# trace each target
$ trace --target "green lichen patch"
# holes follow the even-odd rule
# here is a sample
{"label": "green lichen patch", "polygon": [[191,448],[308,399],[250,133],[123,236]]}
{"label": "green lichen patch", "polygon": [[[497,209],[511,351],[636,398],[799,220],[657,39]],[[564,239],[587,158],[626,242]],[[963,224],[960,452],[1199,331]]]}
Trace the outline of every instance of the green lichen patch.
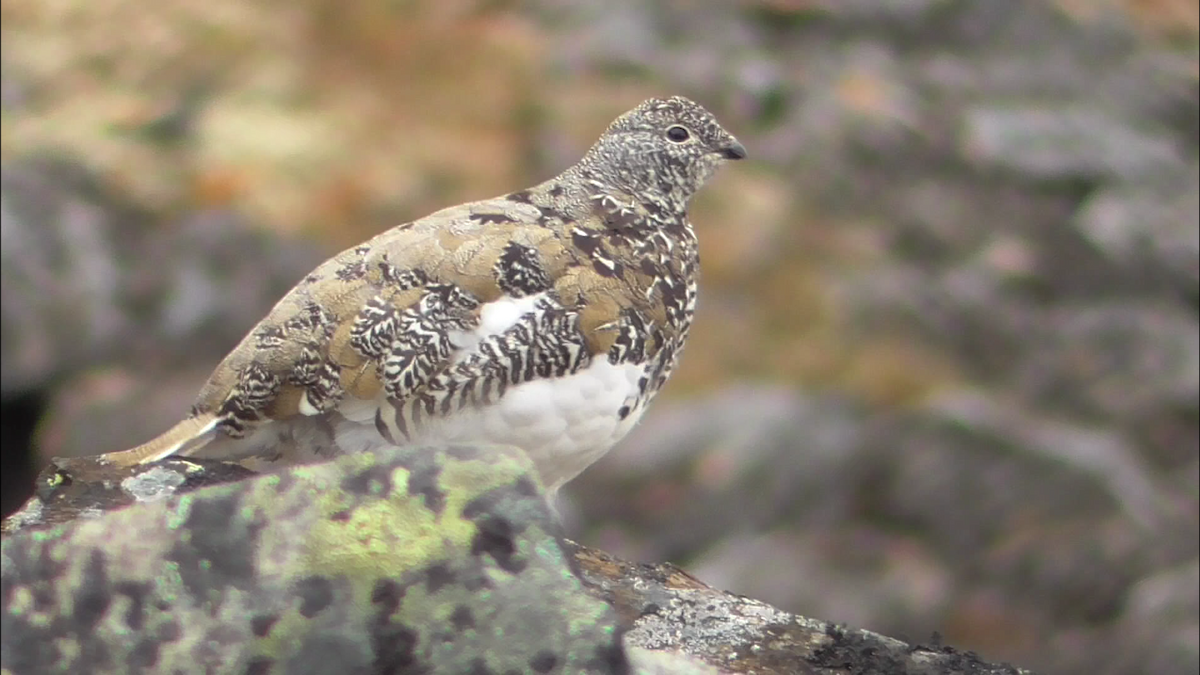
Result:
{"label": "green lichen patch", "polygon": [[282,474],[208,487],[180,496],[109,512],[94,520],[74,521],[53,530],[18,532],[3,539],[4,667],[16,672],[160,672],[210,670],[221,672],[626,672],[628,668],[613,613],[606,604],[587,594],[564,554],[556,525],[526,458],[514,449],[498,447],[400,449],[343,457],[329,463],[293,468]]}

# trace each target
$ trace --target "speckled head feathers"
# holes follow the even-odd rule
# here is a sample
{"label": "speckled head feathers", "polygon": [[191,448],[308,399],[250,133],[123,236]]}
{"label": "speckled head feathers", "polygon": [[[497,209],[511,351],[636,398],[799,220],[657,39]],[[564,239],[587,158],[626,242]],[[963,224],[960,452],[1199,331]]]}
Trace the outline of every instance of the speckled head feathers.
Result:
{"label": "speckled head feathers", "polygon": [[584,172],[608,186],[673,208],[683,208],[724,161],[746,158],[746,150],[736,138],[722,127],[713,114],[697,103],[685,97],[651,98],[617,118],[604,133],[581,162]]}

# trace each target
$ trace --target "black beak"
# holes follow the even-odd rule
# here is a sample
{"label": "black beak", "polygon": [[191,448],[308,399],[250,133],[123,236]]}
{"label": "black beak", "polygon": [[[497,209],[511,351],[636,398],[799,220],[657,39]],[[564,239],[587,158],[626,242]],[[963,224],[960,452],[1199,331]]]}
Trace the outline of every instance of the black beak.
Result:
{"label": "black beak", "polygon": [[744,159],[747,155],[745,147],[739,141],[733,141],[731,144],[723,148],[721,152],[722,156],[727,159],[736,160]]}

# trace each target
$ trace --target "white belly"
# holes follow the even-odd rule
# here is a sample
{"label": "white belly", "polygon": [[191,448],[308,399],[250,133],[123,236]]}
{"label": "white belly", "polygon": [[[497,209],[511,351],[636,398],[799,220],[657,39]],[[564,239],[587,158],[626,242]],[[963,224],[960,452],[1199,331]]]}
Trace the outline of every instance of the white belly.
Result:
{"label": "white belly", "polygon": [[[637,404],[638,384],[643,372],[643,366],[630,364],[613,365],[602,358],[573,374],[558,378],[529,381],[510,388],[493,404],[479,408],[468,408],[440,417],[424,420],[405,443],[410,445],[456,442],[475,442],[513,445],[524,450],[535,464],[546,488],[555,491],[599,458],[628,433],[642,415],[645,406]],[[337,446],[343,451],[380,445],[386,443],[373,424],[376,405],[384,404],[384,414],[391,414],[392,408],[382,401],[360,403],[339,411],[347,417],[336,426]],[[622,420],[619,410],[627,405],[631,411]]]}

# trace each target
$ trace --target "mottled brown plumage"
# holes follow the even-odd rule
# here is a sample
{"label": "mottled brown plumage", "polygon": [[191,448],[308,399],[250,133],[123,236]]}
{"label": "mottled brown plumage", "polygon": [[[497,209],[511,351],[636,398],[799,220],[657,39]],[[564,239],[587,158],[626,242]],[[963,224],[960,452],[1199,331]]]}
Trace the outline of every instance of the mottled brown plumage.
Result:
{"label": "mottled brown plumage", "polygon": [[[526,447],[550,490],[569,480],[622,436],[669,376],[687,335],[696,298],[697,243],[685,211],[688,201],[723,161],[745,157],[742,146],[696,103],[677,97],[649,100],[616,120],[578,164],[532,189],[448,208],[385,232],[328,260],[288,293],[218,366],[202,390],[189,417],[160,437],[134,449],[107,456],[114,463],[142,463],[176,453],[238,460],[248,465],[310,461],[322,455],[362,450],[378,444],[446,440],[508,443]],[[549,413],[539,413],[541,396]]]}

